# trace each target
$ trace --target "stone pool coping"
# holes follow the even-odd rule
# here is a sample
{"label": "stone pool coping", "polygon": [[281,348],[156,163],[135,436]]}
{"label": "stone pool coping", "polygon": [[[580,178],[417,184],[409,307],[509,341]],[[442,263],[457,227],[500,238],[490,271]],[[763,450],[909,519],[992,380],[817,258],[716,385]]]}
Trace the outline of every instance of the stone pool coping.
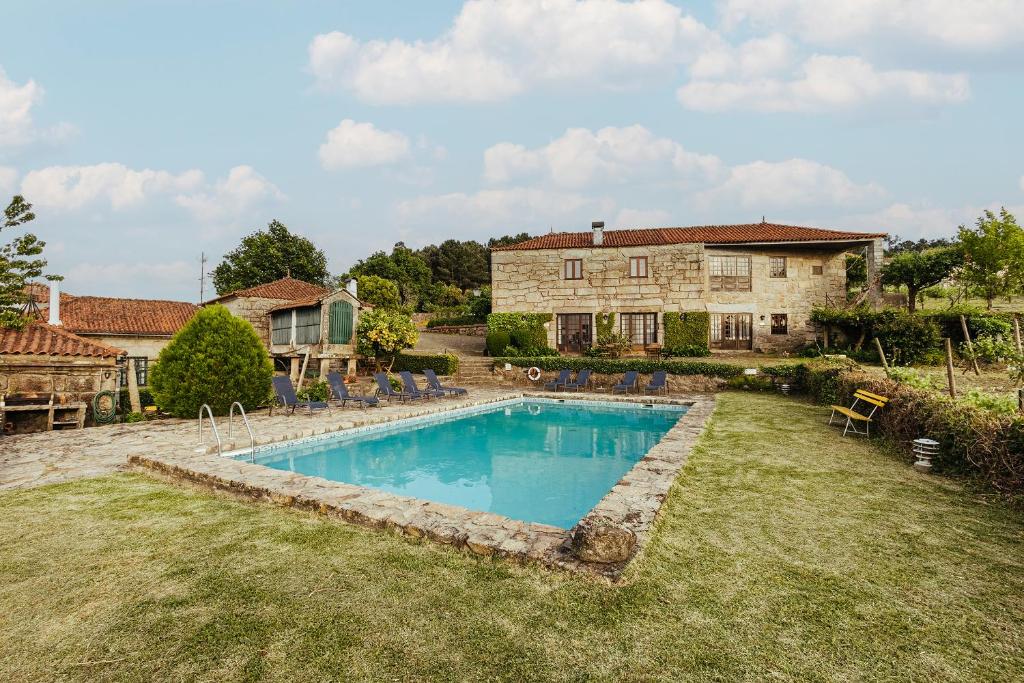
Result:
{"label": "stone pool coping", "polygon": [[[415,539],[427,539],[481,555],[505,558],[513,561],[575,571],[617,581],[630,562],[640,555],[649,541],[659,511],[674,481],[714,409],[714,396],[700,395],[684,397],[618,396],[584,393],[570,395],[531,391],[512,391],[480,400],[460,401],[458,408],[469,408],[522,398],[554,398],[584,401],[687,405],[689,410],[612,488],[579,523],[600,519],[632,532],[637,540],[628,560],[610,563],[585,562],[572,552],[573,530],[516,520],[504,516],[275,469],[186,447],[155,453],[135,453],[128,455],[128,465],[177,481],[185,481],[244,497],[314,512],[364,526],[383,529]],[[397,422],[452,410],[453,405],[434,400],[415,412],[387,422]],[[274,444],[333,431],[320,429],[290,435]]]}

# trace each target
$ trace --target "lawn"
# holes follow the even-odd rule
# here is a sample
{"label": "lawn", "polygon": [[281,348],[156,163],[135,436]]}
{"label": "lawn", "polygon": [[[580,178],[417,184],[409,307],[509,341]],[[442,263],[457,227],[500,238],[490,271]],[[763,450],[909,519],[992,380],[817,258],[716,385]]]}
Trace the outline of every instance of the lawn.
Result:
{"label": "lawn", "polygon": [[722,394],[717,412],[668,500],[658,532],[624,587],[606,587],[580,577],[474,557],[289,510],[242,502],[129,474],[2,494],[0,500],[0,680],[428,680],[1021,680],[1024,676],[1024,517],[949,480],[919,474],[863,441],[841,438],[824,425],[823,409],[772,395]]}

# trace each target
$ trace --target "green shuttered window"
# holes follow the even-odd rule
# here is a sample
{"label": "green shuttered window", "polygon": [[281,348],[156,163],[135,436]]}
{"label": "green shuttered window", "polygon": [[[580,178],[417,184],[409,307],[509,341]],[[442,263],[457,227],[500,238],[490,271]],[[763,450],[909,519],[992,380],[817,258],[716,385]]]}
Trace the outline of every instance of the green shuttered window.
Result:
{"label": "green shuttered window", "polygon": [[329,313],[329,343],[334,344],[350,344],[353,334],[353,305],[346,301],[337,301],[330,304]]}

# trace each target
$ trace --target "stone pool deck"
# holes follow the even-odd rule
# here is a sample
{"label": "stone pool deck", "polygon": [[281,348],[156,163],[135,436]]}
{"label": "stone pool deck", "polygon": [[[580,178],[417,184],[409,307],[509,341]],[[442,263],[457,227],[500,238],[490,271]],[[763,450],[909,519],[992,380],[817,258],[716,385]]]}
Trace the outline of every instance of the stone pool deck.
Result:
{"label": "stone pool deck", "polygon": [[[713,410],[714,396],[660,397],[611,397],[606,394],[568,394],[476,389],[467,398],[437,400],[411,405],[394,405],[380,410],[344,411],[345,419],[334,416],[313,417],[297,415],[276,423],[277,417],[253,422],[261,444],[325,434],[349,428],[525,397],[683,404],[690,406],[688,412],[611,490],[573,530],[515,520],[507,517],[270,468],[216,455],[216,447],[196,450],[194,430],[190,441],[154,449],[155,443],[125,454],[130,465],[173,480],[189,482],[247,498],[310,511],[364,526],[381,529],[416,539],[428,539],[484,556],[493,556],[555,568],[568,569],[617,580],[630,561],[641,553],[650,537],[658,511]],[[597,525],[628,537],[629,544],[622,558],[594,561],[595,552],[580,552],[581,538],[576,530]],[[248,447],[248,437],[244,443],[236,439],[232,447]]]}

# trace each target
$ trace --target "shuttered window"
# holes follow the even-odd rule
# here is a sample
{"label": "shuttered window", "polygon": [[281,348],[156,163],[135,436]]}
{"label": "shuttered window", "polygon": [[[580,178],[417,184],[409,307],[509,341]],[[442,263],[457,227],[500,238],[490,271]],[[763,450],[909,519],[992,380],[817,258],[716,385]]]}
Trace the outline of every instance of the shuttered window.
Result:
{"label": "shuttered window", "polygon": [[292,310],[286,310],[273,313],[271,320],[272,333],[271,334],[271,343],[275,345],[285,345],[290,344],[291,338]]}
{"label": "shuttered window", "polygon": [[314,307],[296,309],[296,345],[317,344],[320,342],[321,313],[321,308],[318,306]]}
{"label": "shuttered window", "polygon": [[352,304],[346,301],[337,301],[331,303],[329,311],[329,343],[334,344],[347,344],[351,343],[353,334],[353,308]]}
{"label": "shuttered window", "polygon": [[710,291],[751,291],[751,261],[749,256],[708,256],[709,272]]}

